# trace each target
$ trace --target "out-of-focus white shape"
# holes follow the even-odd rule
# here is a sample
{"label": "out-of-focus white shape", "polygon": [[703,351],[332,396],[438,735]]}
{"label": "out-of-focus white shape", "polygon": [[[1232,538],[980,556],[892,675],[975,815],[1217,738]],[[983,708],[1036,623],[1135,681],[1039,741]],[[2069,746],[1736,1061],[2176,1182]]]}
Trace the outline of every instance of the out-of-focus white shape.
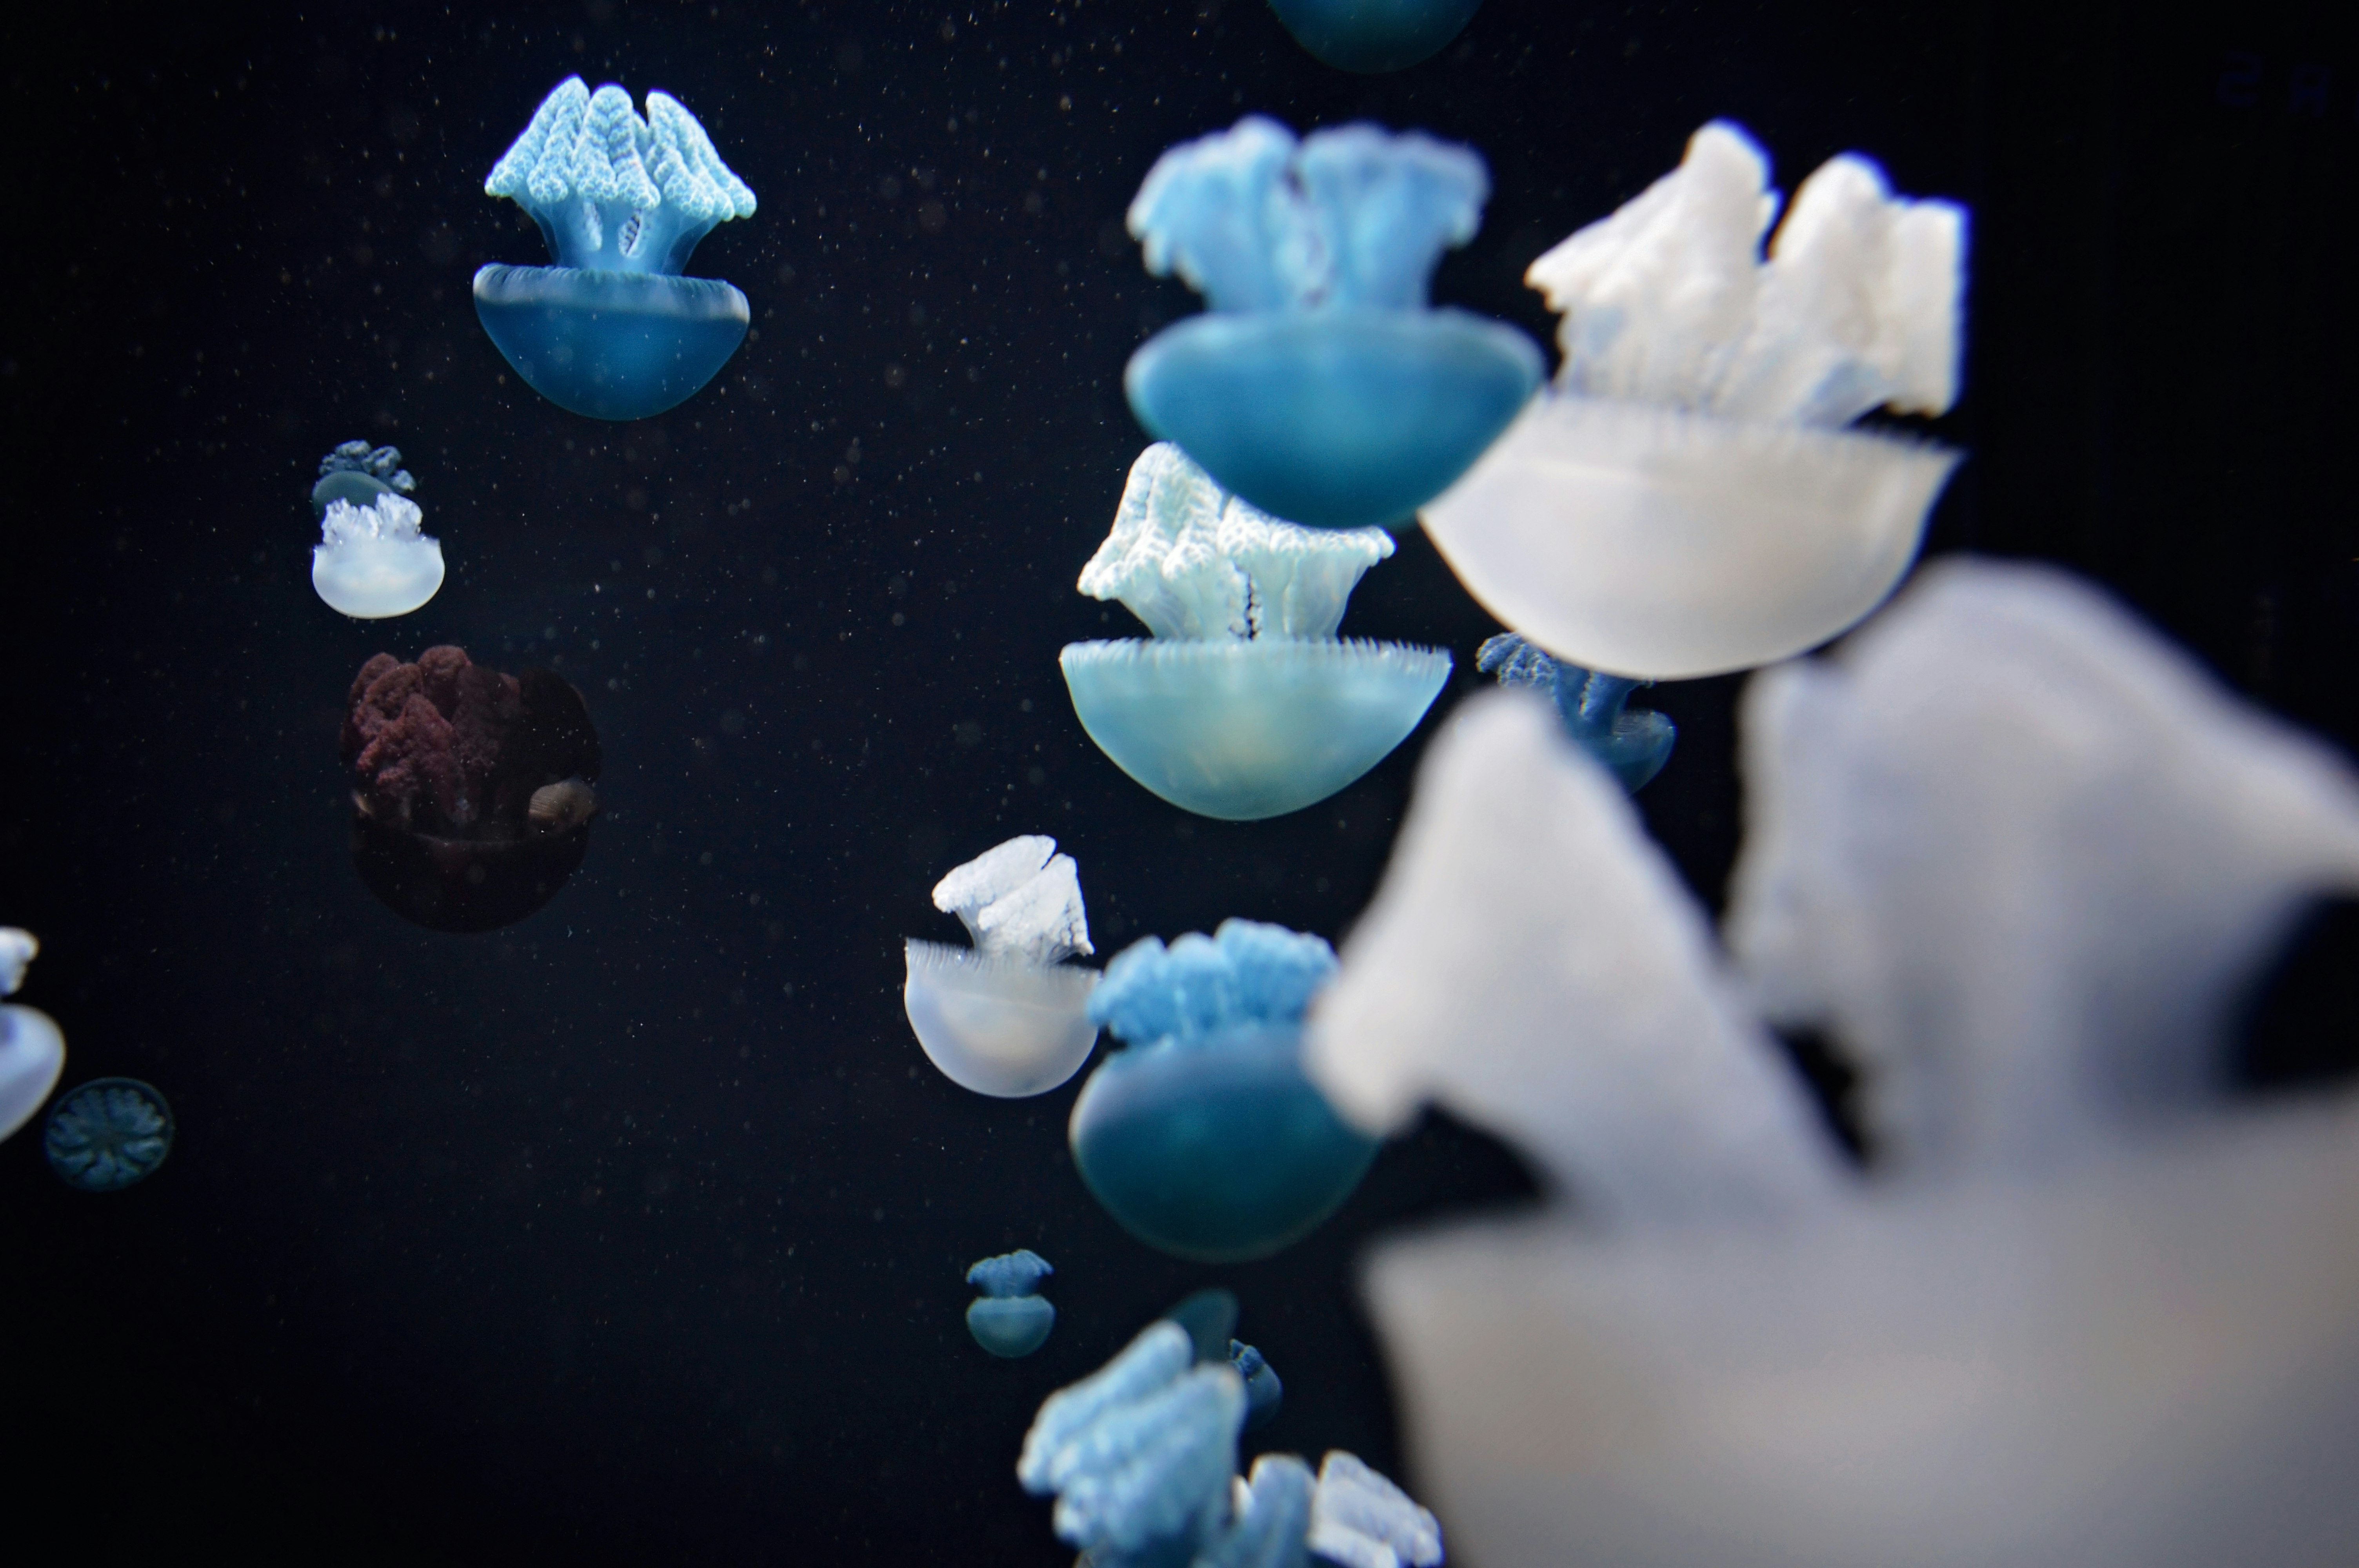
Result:
{"label": "out-of-focus white shape", "polygon": [[1347,1568],[1433,1568],[1444,1560],[1438,1519],[1394,1483],[1346,1451],[1331,1450],[1324,1455],[1311,1500],[1308,1547],[1312,1553]]}
{"label": "out-of-focus white shape", "polygon": [[1864,1065],[1873,1136],[1906,1173],[2044,1168],[2098,1151],[2128,1122],[2198,1110],[2217,1095],[2216,1047],[2242,987],[2309,902],[2359,892],[2359,778],[2328,748],[2231,697],[2212,677],[2096,590],[2042,567],[1943,562],[1833,658],[1766,671],[1746,692],[1743,724],[1749,826],[1727,916],[1731,946],[1775,1019],[1826,1030]]}
{"label": "out-of-focus white shape", "polygon": [[1057,855],[1054,838],[1029,834],[1007,840],[946,875],[931,892],[936,908],[957,915],[967,927],[978,951],[987,956],[1016,958],[1038,965],[1054,964],[1076,954],[1092,954],[1076,863],[1068,856]]}
{"label": "out-of-focus white shape", "polygon": [[1641,832],[1627,795],[1602,767],[1567,741],[1549,704],[1527,693],[1500,691],[1470,700],[1430,750],[1379,894],[1343,947],[1342,974],[1314,1002],[1303,1053],[1305,1068],[1343,1114],[1373,1134],[1398,1130],[1429,1100],[1507,1137],[1594,1214],[1616,1221],[1808,1213],[1833,1201],[1839,1171],[1816,1113],[1720,969],[1704,919],[1658,849]]}
{"label": "out-of-focus white shape", "polygon": [[[61,1075],[65,1051],[61,1031],[44,1011],[20,1004],[0,1004],[0,1141],[6,1139],[31,1119],[52,1092]],[[40,948],[38,939],[22,928],[0,927],[0,994],[13,994],[22,984],[25,969]]]}
{"label": "out-of-focus white shape", "polygon": [[357,619],[379,619],[408,614],[429,601],[443,582],[445,568],[438,540],[422,534],[420,508],[406,498],[390,492],[378,495],[372,507],[359,508],[342,499],[329,503],[322,520],[322,543],[315,547],[312,580],[321,598],[333,610]]}
{"label": "out-of-focus white shape", "polygon": [[21,986],[26,969],[39,949],[38,938],[22,928],[0,927],[0,995],[13,995]]}
{"label": "out-of-focus white shape", "polygon": [[1061,960],[1092,951],[1076,865],[1048,836],[1011,838],[946,875],[932,892],[935,906],[962,919],[975,942],[973,950],[911,939],[906,948],[905,1011],[922,1047],[938,1068],[964,1088],[998,1098],[1023,1098],[1046,1092],[1068,1080],[1086,1059],[1097,1035],[1085,1007],[1099,975]]}

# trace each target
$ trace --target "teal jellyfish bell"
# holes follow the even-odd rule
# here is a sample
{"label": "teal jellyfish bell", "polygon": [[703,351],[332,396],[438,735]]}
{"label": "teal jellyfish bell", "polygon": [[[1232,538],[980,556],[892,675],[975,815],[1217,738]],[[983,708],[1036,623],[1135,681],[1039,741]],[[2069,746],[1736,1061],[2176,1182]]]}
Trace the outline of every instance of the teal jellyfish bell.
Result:
{"label": "teal jellyfish bell", "polygon": [[1515,329],[1455,309],[1428,308],[1427,281],[1442,251],[1473,237],[1488,180],[1478,155],[1415,132],[1395,136],[1371,125],[1350,125],[1298,138],[1277,122],[1253,115],[1225,132],[1169,149],[1150,172],[1127,213],[1150,273],[1177,274],[1206,297],[1211,310],[1169,327],[1133,354],[1124,382],[1135,414],[1152,435],[1179,444],[1223,486],[1264,511],[1308,526],[1343,528],[1397,524],[1445,489],[1505,430],[1541,383],[1538,349]]}
{"label": "teal jellyfish bell", "polygon": [[1335,957],[1324,940],[1280,927],[1232,919],[1210,937],[1190,932],[1169,946],[1148,937],[1117,956],[1092,997],[1091,1016],[1129,1044],[1103,1061],[1076,1101],[1068,1130],[1077,1170],[1092,1194],[1128,1231],[1162,1250],[1194,1261],[1228,1262],[1268,1256],[1310,1232],[1350,1195],[1373,1161],[1378,1143],[1343,1122],[1301,1070],[1301,1020],[1311,997],[1334,971]]}
{"label": "teal jellyfish bell", "polygon": [[643,120],[624,88],[609,83],[592,94],[576,76],[559,85],[485,180],[486,194],[516,200],[536,220],[559,264],[546,268],[488,264],[475,275],[473,292],[479,317],[496,346],[526,382],[560,406],[585,416],[618,422],[647,417],[680,404],[704,386],[734,353],[747,332],[751,314],[745,295],[725,282],[679,276],[700,240],[720,222],[754,214],[755,195],[722,160],[693,114],[663,92],[649,92]]}
{"label": "teal jellyfish bell", "polygon": [[1400,70],[1430,58],[1462,31],[1482,0],[1271,0],[1271,8],[1299,44],[1321,62],[1340,70],[1366,75]]}
{"label": "teal jellyfish bell", "polygon": [[1044,1344],[1053,1327],[1056,1315],[1054,1305],[1037,1293],[1038,1283],[1055,1271],[1044,1259],[1027,1249],[1020,1249],[1015,1252],[984,1259],[973,1265],[966,1273],[966,1281],[983,1292],[967,1309],[965,1319],[972,1336],[982,1347],[995,1357],[1012,1359],[1029,1356]]}

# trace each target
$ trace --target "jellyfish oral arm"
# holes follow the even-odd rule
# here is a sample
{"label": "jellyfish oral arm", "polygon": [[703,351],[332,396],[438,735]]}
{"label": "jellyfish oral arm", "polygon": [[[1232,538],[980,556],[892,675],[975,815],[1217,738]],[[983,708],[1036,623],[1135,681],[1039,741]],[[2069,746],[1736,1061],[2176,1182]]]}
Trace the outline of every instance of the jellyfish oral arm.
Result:
{"label": "jellyfish oral arm", "polygon": [[1034,834],[1011,839],[949,873],[932,891],[936,908],[957,915],[967,927],[980,957],[1005,958],[1044,967],[1092,951],[1075,861],[1056,852],[1055,839]]}

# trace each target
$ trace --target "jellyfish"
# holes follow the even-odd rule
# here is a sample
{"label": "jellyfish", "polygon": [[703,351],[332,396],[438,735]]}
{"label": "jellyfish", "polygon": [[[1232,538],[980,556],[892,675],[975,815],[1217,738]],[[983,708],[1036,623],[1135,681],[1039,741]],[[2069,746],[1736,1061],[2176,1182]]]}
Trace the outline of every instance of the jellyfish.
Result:
{"label": "jellyfish", "polygon": [[1378,1142],[1341,1120],[1301,1071],[1299,1025],[1310,998],[1334,971],[1335,957],[1324,940],[1276,926],[1232,918],[1211,937],[1190,932],[1169,946],[1148,936],[1116,956],[1090,1000],[1090,1015],[1128,1044],[1105,1058],[1085,1084],[1071,1114],[1068,1131],[1077,1170],[1093,1196],[1128,1230],[1152,1246],[1191,1261],[1233,1261],[1267,1256],[1308,1233],[1345,1200],[1373,1161]]}
{"label": "jellyfish", "polygon": [[413,496],[418,487],[414,476],[404,468],[400,449],[390,445],[373,448],[364,439],[342,442],[320,460],[318,479],[310,494],[315,514],[323,515],[332,503],[341,500],[364,510],[386,494]]}
{"label": "jellyfish", "polygon": [[1232,1338],[1229,1346],[1229,1360],[1245,1383],[1247,1401],[1246,1430],[1259,1427],[1276,1417],[1283,1398],[1283,1383],[1257,1348]]}
{"label": "jellyfish", "polygon": [[1399,524],[1453,481],[1517,415],[1541,380],[1538,351],[1519,330],[1454,309],[1428,308],[1427,281],[1442,251],[1472,237],[1488,189],[1485,167],[1471,149],[1361,124],[1316,133],[1302,140],[1270,119],[1248,116],[1231,130],[1169,149],[1151,170],[1127,213],[1151,274],[1176,273],[1206,297],[1210,311],[1169,326],[1133,354],[1125,376],[1131,408],[1152,436],[1177,442],[1223,487],[1269,514],[1311,526],[1349,528]]}
{"label": "jellyfish", "polygon": [[1271,0],[1272,9],[1300,45],[1321,62],[1340,70],[1366,74],[1400,70],[1429,59],[1457,36],[1478,8],[1482,0]]}
{"label": "jellyfish", "polygon": [[1054,838],[1035,835],[1015,838],[952,871],[932,890],[935,907],[958,915],[973,938],[971,949],[912,939],[906,943],[905,1011],[921,1046],[937,1068],[964,1089],[997,1098],[1025,1098],[1048,1092],[1069,1080],[1089,1055],[1098,1032],[1086,1006],[1097,972],[1064,960],[1092,952],[1075,861],[1057,853]]}
{"label": "jellyfish", "polygon": [[1315,1489],[1310,1496],[1306,1545],[1317,1557],[1351,1568],[1435,1568],[1445,1557],[1438,1519],[1398,1486],[1348,1452],[1331,1449],[1322,1459]]}
{"label": "jellyfish", "polygon": [[[63,1070],[65,1049],[61,1030],[47,1013],[22,1003],[0,1003],[0,1141],[11,1136],[31,1119],[53,1090]],[[0,927],[0,995],[14,995],[21,986],[26,968],[40,948],[38,939],[22,928]]]}
{"label": "jellyfish", "polygon": [[1914,558],[1929,512],[1958,459],[1955,452],[1908,436],[1844,428],[1872,409],[1938,416],[1956,400],[1966,219],[1953,203],[1896,198],[1876,165],[1851,153],[1827,162],[1800,185],[1764,262],[1758,246],[1777,210],[1766,156],[1736,125],[1712,121],[1693,135],[1681,166],[1610,217],[1582,230],[1533,262],[1526,278],[1562,316],[1558,381],[1422,518],[1438,550],[1484,608],[1560,661],[1638,680],[1698,676],[1762,665],[1832,639],[1881,603]]}
{"label": "jellyfish", "polygon": [[44,1131],[44,1152],[50,1167],[64,1183],[84,1192],[115,1192],[147,1179],[163,1162],[171,1146],[175,1128],[169,1108],[160,1093],[146,1083],[127,1077],[105,1077],[84,1082],[60,1098],[49,1114]]}
{"label": "jellyfish", "polygon": [[409,613],[428,603],[444,582],[445,568],[439,541],[423,534],[414,477],[401,467],[401,452],[391,446],[371,449],[366,441],[344,441],[321,460],[310,498],[322,529],[322,542],[313,552],[312,580],[317,593],[332,609],[356,619],[383,619]]}
{"label": "jellyfish", "polygon": [[1626,790],[1636,794],[1667,763],[1677,736],[1672,721],[1659,712],[1625,708],[1630,695],[1642,682],[1591,671],[1558,661],[1511,632],[1486,639],[1478,651],[1477,670],[1495,674],[1501,686],[1530,686],[1550,696],[1568,736],[1603,763]]}
{"label": "jellyfish", "polygon": [[353,782],[353,859],[363,883],[388,908],[415,924],[440,932],[473,932],[513,924],[542,907],[578,868],[585,851],[602,759],[597,738],[580,694],[559,676],[536,668],[515,677],[471,662],[462,649],[445,645],[429,648],[410,665],[380,652],[364,665],[350,688],[341,751]]}
{"label": "jellyfish", "polygon": [[965,1280],[983,1292],[967,1309],[964,1319],[975,1342],[995,1357],[1015,1359],[1028,1356],[1043,1345],[1054,1326],[1055,1306],[1036,1292],[1039,1281],[1055,1271],[1049,1263],[1027,1249],[983,1260],[970,1267]]}
{"label": "jellyfish", "polygon": [[696,245],[717,223],[754,214],[755,194],[723,164],[699,122],[669,94],[651,91],[642,119],[625,89],[610,82],[592,93],[573,76],[557,86],[485,179],[486,195],[515,200],[535,219],[558,264],[545,268],[489,264],[476,273],[473,289],[479,317],[496,346],[523,379],[556,405],[584,416],[618,422],[644,418],[678,406],[707,384],[742,342],[751,320],[746,297],[728,283],[679,276]]}
{"label": "jellyfish", "polygon": [[1446,651],[1337,639],[1349,592],[1364,572],[1395,547],[1383,529],[1332,530],[1295,527],[1228,493],[1175,444],[1149,446],[1133,464],[1111,533],[1083,570],[1079,589],[1094,599],[1118,599],[1152,631],[1153,638],[1070,643],[1059,658],[1077,713],[1089,735],[1123,771],[1163,799],[1196,814],[1226,820],[1255,820],[1299,810],[1343,789],[1388,754],[1416,727],[1447,680],[1451,662]]}

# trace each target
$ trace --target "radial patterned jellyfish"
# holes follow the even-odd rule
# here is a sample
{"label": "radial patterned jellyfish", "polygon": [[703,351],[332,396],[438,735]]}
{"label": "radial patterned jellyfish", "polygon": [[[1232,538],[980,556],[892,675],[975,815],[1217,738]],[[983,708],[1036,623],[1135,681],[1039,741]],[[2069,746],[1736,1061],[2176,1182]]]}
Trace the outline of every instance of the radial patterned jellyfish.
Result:
{"label": "radial patterned jellyfish", "polygon": [[1440,650],[1336,639],[1350,592],[1364,572],[1395,548],[1385,531],[1302,528],[1266,514],[1223,488],[1175,444],[1149,446],[1134,463],[1111,533],[1082,573],[1080,590],[1100,600],[1117,599],[1151,629],[1153,638],[1068,644],[1060,660],[1078,716],[1094,742],[1130,776],[1167,801],[1201,815],[1231,821],[1270,817],[1314,804],[1357,780],[1413,730],[1447,680],[1451,659]]}
{"label": "radial patterned jellyfish", "polygon": [[169,1152],[175,1130],[170,1110],[163,1097],[148,1084],[126,1077],[109,1077],[87,1081],[60,1098],[49,1112],[44,1130],[43,1150],[52,1170],[70,1185],[86,1192],[112,1192],[132,1185],[153,1173]]}
{"label": "radial patterned jellyfish", "polygon": [[1006,841],[949,873],[932,891],[936,908],[958,915],[973,938],[972,949],[912,939],[906,944],[905,1011],[923,1050],[941,1073],[964,1088],[997,1098],[1024,1098],[1048,1092],[1070,1079],[1088,1055],[1098,1032],[1085,1007],[1098,973],[1064,960],[1092,952],[1075,862],[1047,836],[1024,836]]}
{"label": "radial patterned jellyfish", "polygon": [[1178,275],[1206,297],[1210,311],[1171,325],[1136,352],[1125,375],[1131,407],[1150,434],[1178,442],[1224,487],[1274,515],[1324,528],[1398,524],[1455,480],[1516,416],[1541,380],[1541,356],[1522,332],[1459,310],[1427,307],[1427,282],[1443,250],[1473,236],[1489,185],[1476,154],[1417,133],[1396,135],[1364,124],[1315,133],[1300,141],[1277,122],[1250,116],[1229,131],[1169,149],[1150,172],[1127,213],[1150,273]]}
{"label": "radial patterned jellyfish", "polygon": [[[29,1121],[54,1088],[63,1070],[65,1049],[61,1030],[44,1011],[21,1003],[0,1004],[0,1141],[4,1141]],[[37,937],[17,927],[0,927],[0,995],[13,995],[20,988],[26,968],[40,948]]]}
{"label": "radial patterned jellyfish", "polygon": [[1558,383],[1422,517],[1438,549],[1484,607],[1560,660],[1636,679],[1700,676],[1771,663],[1832,638],[1874,610],[1906,571],[1957,454],[1914,439],[1843,428],[1874,408],[1937,416],[1956,399],[1966,222],[1960,207],[1894,197],[1878,167],[1856,154],[1831,159],[1800,186],[1764,261],[1760,243],[1778,209],[1765,155],[1735,126],[1714,121],[1694,135],[1680,167],[1611,216],[1579,232],[1532,263],[1526,278],[1562,316]]}
{"label": "radial patterned jellyfish", "polygon": [[380,653],[365,663],[350,689],[341,752],[353,781],[353,856],[362,881],[389,909],[429,930],[461,932],[495,928],[522,919],[545,904],[579,865],[585,851],[601,757],[597,737],[578,691],[545,669],[513,676],[471,662],[462,648],[438,645],[409,665]]}
{"label": "radial patterned jellyfish", "polygon": [[1360,73],[1380,73],[1404,70],[1432,56],[1460,33],[1481,4],[1481,0],[1271,0],[1271,6],[1289,32],[1313,57],[1336,69]]}
{"label": "radial patterned jellyfish", "polygon": [[976,1343],[994,1356],[1007,1358],[1026,1357],[1039,1348],[1054,1327],[1055,1306],[1037,1292],[1040,1281],[1055,1271],[1046,1260],[1027,1249],[986,1259],[973,1264],[966,1272],[966,1281],[983,1292],[967,1309],[964,1321]]}
{"label": "radial patterned jellyfish", "polygon": [[1301,1024],[1310,1000],[1334,972],[1335,956],[1324,940],[1281,927],[1232,919],[1212,937],[1190,932],[1169,946],[1149,936],[1116,956],[1090,1000],[1090,1013],[1129,1045],[1107,1057],[1087,1081],[1073,1108],[1068,1130],[1077,1169],[1093,1195],[1133,1235],[1175,1256],[1204,1262],[1266,1257],[1312,1229],[1350,1195],[1373,1160],[1378,1143],[1339,1119],[1300,1065]]}
{"label": "radial patterned jellyfish", "polygon": [[1502,687],[1529,686],[1550,696],[1568,736],[1606,766],[1625,789],[1634,793],[1657,775],[1668,761],[1676,740],[1676,729],[1666,716],[1648,709],[1627,709],[1627,698],[1643,682],[1591,671],[1554,659],[1512,632],[1487,639],[1478,651],[1477,669],[1495,676]]}
{"label": "radial patterned jellyfish", "polygon": [[617,421],[647,417],[684,402],[710,381],[743,341],[751,319],[745,296],[728,283],[679,276],[699,241],[718,223],[755,213],[755,194],[723,162],[698,121],[672,97],[652,91],[642,119],[623,87],[609,83],[592,93],[578,76],[558,85],[485,180],[486,194],[515,200],[535,218],[558,264],[546,268],[489,264],[477,272],[473,287],[479,316],[495,344],[526,382],[560,406],[585,416]]}
{"label": "radial patterned jellyfish", "polygon": [[410,613],[430,600],[444,580],[445,568],[439,541],[423,534],[421,510],[410,498],[418,488],[397,449],[354,440],[342,443],[322,460],[310,499],[322,528],[322,543],[313,550],[312,582],[321,600],[337,611],[357,619],[381,619]]}

